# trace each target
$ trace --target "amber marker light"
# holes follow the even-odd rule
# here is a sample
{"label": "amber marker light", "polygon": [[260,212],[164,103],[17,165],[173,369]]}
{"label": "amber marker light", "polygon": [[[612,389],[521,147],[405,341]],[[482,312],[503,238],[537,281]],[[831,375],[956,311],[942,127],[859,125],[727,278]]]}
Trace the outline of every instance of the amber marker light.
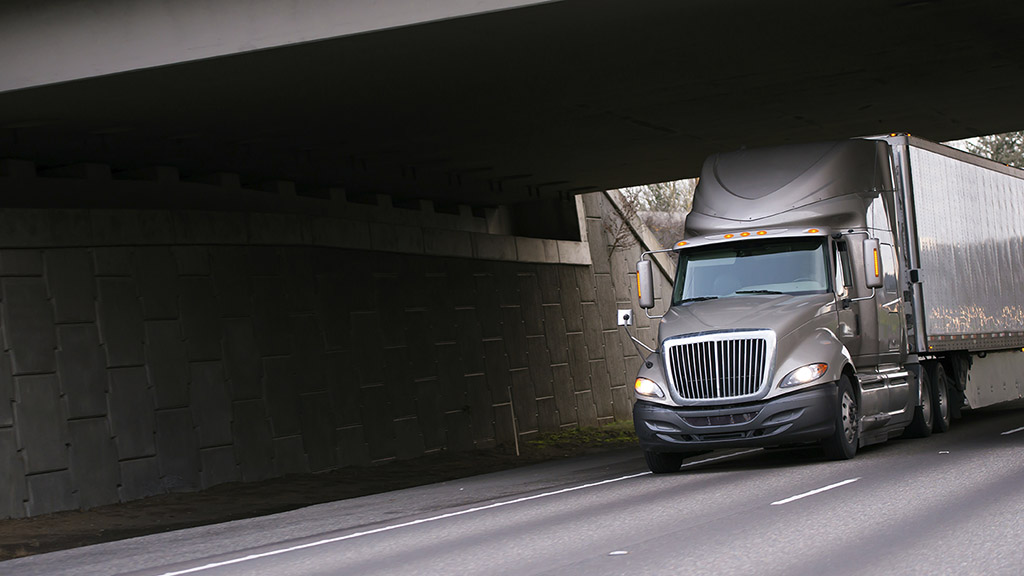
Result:
{"label": "amber marker light", "polygon": [[689,243],[685,241],[680,241],[675,244],[675,247],[680,248],[685,246]]}
{"label": "amber marker light", "polygon": [[756,235],[761,236],[766,235],[768,231],[762,230],[757,232],[756,231]]}
{"label": "amber marker light", "polygon": [[746,237],[750,236],[750,233],[748,232],[743,232],[739,235],[742,237]]}
{"label": "amber marker light", "polygon": [[819,229],[815,228],[811,228],[806,231],[806,233],[813,234],[819,233],[820,231]]}
{"label": "amber marker light", "polygon": [[724,234],[724,239],[731,239],[735,237],[735,235],[733,234],[726,234],[725,236]]}

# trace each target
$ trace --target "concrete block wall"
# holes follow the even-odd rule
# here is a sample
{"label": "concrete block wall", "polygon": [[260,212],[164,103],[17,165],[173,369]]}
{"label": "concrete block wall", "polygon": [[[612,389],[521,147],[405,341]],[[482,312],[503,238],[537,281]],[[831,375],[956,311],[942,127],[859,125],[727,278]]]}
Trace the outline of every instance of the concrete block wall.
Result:
{"label": "concrete block wall", "polygon": [[[630,275],[639,247],[609,253],[601,222],[613,209],[605,196],[591,195],[584,203],[590,265],[434,256],[416,252],[360,250],[321,245],[231,238],[229,243],[182,244],[145,229],[149,211],[103,211],[103,229],[133,230],[166,243],[99,243],[65,246],[25,239],[0,249],[0,491],[0,518],[28,516],[135,499],[171,491],[197,490],[224,482],[243,481],[414,457],[435,451],[507,446],[541,432],[631,418],[631,382],[640,358],[615,323],[615,308],[630,307],[636,279]],[[276,219],[274,238],[301,236],[302,219]],[[85,210],[62,210],[59,218],[96,222],[98,216]],[[53,211],[31,211],[45,230],[56,226]],[[654,327],[641,313],[637,331],[652,343]],[[174,213],[176,219],[215,219],[207,214]]]}

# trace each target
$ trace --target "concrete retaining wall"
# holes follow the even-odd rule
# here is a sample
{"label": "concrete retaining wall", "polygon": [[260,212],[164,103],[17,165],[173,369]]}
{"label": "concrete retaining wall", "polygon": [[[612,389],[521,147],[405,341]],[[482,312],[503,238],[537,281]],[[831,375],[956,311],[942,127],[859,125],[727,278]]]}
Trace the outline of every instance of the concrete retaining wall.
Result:
{"label": "concrete retaining wall", "polygon": [[[130,500],[167,492],[418,456],[427,452],[511,445],[515,429],[522,441],[539,432],[630,418],[631,379],[640,360],[615,323],[615,308],[630,306],[636,246],[609,255],[601,215],[612,210],[605,196],[592,195],[585,200],[588,243],[565,243],[577,262],[583,247],[590,265],[519,261],[514,246],[540,246],[525,259],[544,260],[544,243],[495,235],[485,241],[513,247],[508,258],[435,256],[397,242],[391,251],[343,248],[302,234],[303,218],[255,214],[167,212],[170,222],[202,222],[187,229],[214,236],[228,234],[220,220],[265,223],[216,242],[188,243],[155,229],[152,222],[167,220],[157,211],[3,209],[0,219],[20,224],[5,227],[0,250],[0,494],[0,517],[19,517]],[[320,229],[344,233],[345,223],[323,221]],[[654,338],[645,318],[637,328],[645,340]],[[99,241],[100,227],[116,237]]]}

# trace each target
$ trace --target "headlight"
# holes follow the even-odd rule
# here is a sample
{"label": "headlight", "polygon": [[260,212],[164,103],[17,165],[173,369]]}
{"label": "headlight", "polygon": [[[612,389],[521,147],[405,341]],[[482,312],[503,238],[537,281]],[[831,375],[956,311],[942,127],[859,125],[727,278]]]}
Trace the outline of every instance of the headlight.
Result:
{"label": "headlight", "polygon": [[637,378],[635,382],[635,390],[639,395],[644,396],[658,398],[664,398],[665,396],[660,386],[653,381],[645,378]]}
{"label": "headlight", "polygon": [[828,365],[824,363],[816,363],[803,366],[791,372],[780,384],[780,388],[792,387],[809,383],[823,376],[827,372]]}

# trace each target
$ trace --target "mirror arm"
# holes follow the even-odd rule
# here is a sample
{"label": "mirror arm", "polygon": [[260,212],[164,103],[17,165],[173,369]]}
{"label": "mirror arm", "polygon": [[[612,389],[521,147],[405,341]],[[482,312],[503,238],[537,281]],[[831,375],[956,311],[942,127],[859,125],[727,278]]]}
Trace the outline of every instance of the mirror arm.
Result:
{"label": "mirror arm", "polygon": [[863,301],[870,300],[874,298],[876,293],[876,288],[872,288],[871,295],[863,297],[857,298],[853,298],[845,299],[845,301],[850,303]]}

